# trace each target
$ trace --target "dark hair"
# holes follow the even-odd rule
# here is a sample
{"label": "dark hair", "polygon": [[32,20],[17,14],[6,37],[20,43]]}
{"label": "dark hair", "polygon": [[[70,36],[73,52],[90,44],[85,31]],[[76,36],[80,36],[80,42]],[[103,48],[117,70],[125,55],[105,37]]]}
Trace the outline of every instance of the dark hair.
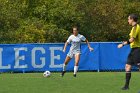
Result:
{"label": "dark hair", "polygon": [[76,28],[78,32],[79,30],[78,26],[74,26],[72,27],[72,31],[73,33],[73,28]]}
{"label": "dark hair", "polygon": [[136,23],[138,20],[138,16],[135,14],[130,14],[129,17],[130,15],[130,19],[133,19]]}

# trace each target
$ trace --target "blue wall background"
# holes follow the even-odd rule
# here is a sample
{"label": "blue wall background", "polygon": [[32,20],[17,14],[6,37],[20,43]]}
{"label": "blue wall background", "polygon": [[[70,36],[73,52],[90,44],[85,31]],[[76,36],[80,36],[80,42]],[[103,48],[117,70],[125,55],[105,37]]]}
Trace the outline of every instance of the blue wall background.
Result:
{"label": "blue wall background", "polygon": [[[70,44],[67,48],[66,53],[63,53],[62,51],[64,44],[60,43],[55,43],[51,44],[1,44],[0,47],[0,72],[15,71],[43,71],[47,70],[52,71],[61,71],[62,69],[62,65],[69,50],[70,46]],[[106,43],[100,42],[92,42],[90,43],[94,50],[93,52],[90,52],[87,46],[87,44],[83,43],[82,42],[81,48],[82,52],[80,61],[79,66],[79,70],[103,70],[117,70],[124,69],[127,58],[128,55],[130,51],[130,47],[128,46],[124,46],[123,48],[119,49],[118,50],[117,45],[120,43],[112,42],[104,42]],[[67,70],[72,71],[73,69],[74,63],[74,59],[72,59],[68,65],[67,68]]]}

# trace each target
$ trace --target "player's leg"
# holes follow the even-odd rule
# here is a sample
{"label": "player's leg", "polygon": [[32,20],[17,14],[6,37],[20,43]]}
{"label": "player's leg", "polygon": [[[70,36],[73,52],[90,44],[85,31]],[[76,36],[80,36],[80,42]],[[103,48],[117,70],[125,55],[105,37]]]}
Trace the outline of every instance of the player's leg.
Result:
{"label": "player's leg", "polygon": [[131,49],[131,50],[128,56],[127,62],[125,68],[126,75],[125,76],[125,84],[123,88],[121,89],[124,90],[128,90],[129,89],[129,85],[131,77],[131,69],[133,64],[134,66],[134,56],[135,52],[134,54],[134,49]]}
{"label": "player's leg", "polygon": [[67,64],[68,64],[71,59],[71,57],[67,56],[65,59],[63,66],[63,70],[61,74],[62,78],[63,77],[66,71]]}
{"label": "player's leg", "polygon": [[76,53],[78,54],[75,54],[75,60],[74,73],[74,77],[76,77],[76,74],[78,70],[78,66],[80,58],[80,53]]}
{"label": "player's leg", "polygon": [[63,70],[61,74],[62,78],[63,77],[66,71],[66,69],[67,65],[72,58],[73,56],[73,52],[71,51],[67,54],[67,58],[66,56],[63,66]]}
{"label": "player's leg", "polygon": [[67,56],[64,62],[63,67],[63,71],[66,71],[66,67],[69,62],[71,59],[71,57]]}
{"label": "player's leg", "polygon": [[132,66],[128,64],[126,64],[125,68],[126,74],[126,78],[124,79],[126,79],[124,87],[123,86],[122,90],[128,90],[129,89],[129,85],[131,77],[131,70]]}

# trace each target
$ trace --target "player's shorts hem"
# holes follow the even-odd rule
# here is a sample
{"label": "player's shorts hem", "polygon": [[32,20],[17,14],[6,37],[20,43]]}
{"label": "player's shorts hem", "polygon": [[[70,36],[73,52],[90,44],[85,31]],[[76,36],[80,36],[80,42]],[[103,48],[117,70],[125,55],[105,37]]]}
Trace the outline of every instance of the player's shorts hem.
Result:
{"label": "player's shorts hem", "polygon": [[73,58],[74,55],[81,54],[81,52],[79,51],[75,51],[77,52],[69,52],[67,55],[68,57]]}

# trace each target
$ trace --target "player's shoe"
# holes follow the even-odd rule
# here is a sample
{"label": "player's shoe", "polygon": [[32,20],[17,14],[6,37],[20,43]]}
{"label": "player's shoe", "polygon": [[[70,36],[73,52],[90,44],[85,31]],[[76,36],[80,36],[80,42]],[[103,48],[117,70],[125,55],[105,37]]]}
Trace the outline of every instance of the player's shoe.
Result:
{"label": "player's shoe", "polygon": [[66,72],[67,71],[62,71],[61,76],[62,78]]}
{"label": "player's shoe", "polygon": [[73,74],[74,77],[76,77],[76,74]]}
{"label": "player's shoe", "polygon": [[125,86],[120,89],[124,90],[129,90],[129,87]]}

